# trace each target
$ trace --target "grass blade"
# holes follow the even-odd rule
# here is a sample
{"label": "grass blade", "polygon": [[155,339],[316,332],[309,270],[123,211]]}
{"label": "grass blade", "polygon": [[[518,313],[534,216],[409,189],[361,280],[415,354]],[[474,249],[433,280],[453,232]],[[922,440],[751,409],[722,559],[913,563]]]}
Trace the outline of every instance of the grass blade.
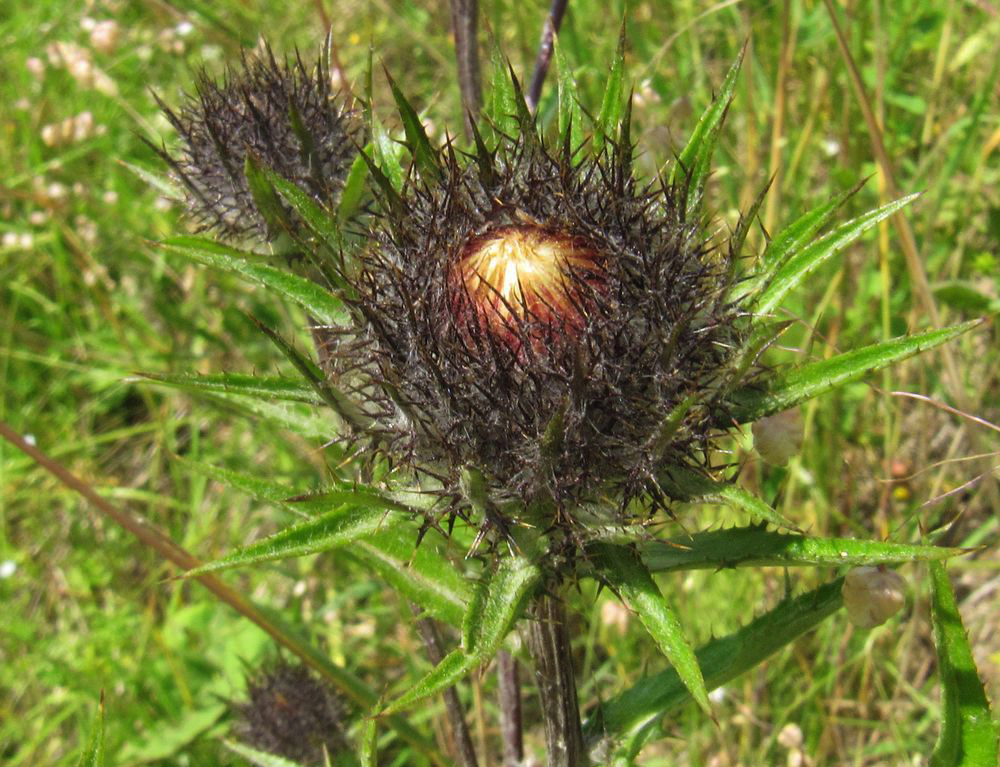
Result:
{"label": "grass blade", "polygon": [[97,715],[91,729],[86,747],[77,763],[77,767],[104,767],[105,763],[105,717],[104,694],[102,689],[99,702]]}
{"label": "grass blade", "polygon": [[606,544],[599,544],[592,547],[599,576],[609,587],[619,595],[629,608],[635,611],[643,625],[655,641],[688,691],[702,709],[710,715],[711,711],[703,676],[694,653],[673,608],[663,596],[648,570],[634,553],[628,548]]}

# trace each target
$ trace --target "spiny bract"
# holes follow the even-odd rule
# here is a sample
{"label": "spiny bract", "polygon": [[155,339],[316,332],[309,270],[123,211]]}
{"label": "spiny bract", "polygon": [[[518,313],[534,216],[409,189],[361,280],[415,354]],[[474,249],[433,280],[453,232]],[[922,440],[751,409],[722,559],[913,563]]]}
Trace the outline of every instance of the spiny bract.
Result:
{"label": "spiny bract", "polygon": [[372,167],[381,188],[366,247],[347,276],[357,291],[351,303],[360,322],[353,340],[340,342],[335,381],[365,395],[381,448],[456,488],[462,473],[472,470],[484,477],[493,499],[553,502],[564,510],[609,492],[621,506],[635,495],[662,500],[657,480],[665,465],[703,466],[722,408],[724,389],[745,333],[739,308],[729,301],[732,267],[730,250],[710,244],[701,222],[686,214],[687,181],[640,183],[633,177],[627,115],[616,138],[603,141],[601,151],[571,146],[568,138],[548,145],[524,109],[519,130],[508,136],[498,130],[491,149],[478,134],[474,153],[457,153],[451,143],[434,152],[433,164],[409,175],[398,192]]}
{"label": "spiny bract", "polygon": [[158,150],[183,185],[190,214],[200,228],[234,240],[249,238],[272,241],[279,233],[258,206],[244,170],[248,159],[295,183],[321,205],[330,205],[338,196],[356,153],[355,143],[363,136],[359,120],[332,89],[328,73],[320,62],[309,70],[298,56],[291,62],[279,63],[268,46],[258,53],[244,56],[239,69],[230,69],[220,84],[203,72],[196,83],[196,94],[176,112],[160,104],[183,141],[177,156]]}

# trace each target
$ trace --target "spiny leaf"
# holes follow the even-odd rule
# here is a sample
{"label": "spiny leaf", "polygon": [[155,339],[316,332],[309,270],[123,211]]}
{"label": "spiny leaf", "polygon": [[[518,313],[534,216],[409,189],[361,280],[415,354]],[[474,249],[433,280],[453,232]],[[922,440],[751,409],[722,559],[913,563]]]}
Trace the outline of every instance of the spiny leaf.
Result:
{"label": "spiny leaf", "polygon": [[704,568],[715,569],[736,567],[795,566],[852,566],[894,564],[911,561],[944,559],[964,553],[962,549],[843,538],[817,538],[771,531],[760,526],[749,526],[702,532],[672,540],[645,544],[641,550],[642,560],[653,572],[661,572]]}
{"label": "spiny leaf", "polygon": [[633,552],[625,547],[606,544],[596,544],[591,549],[598,575],[633,610],[669,661],[689,692],[703,710],[710,715],[710,706],[702,673],[692,648],[685,635],[673,607],[665,599],[647,569]]}
{"label": "spiny leaf", "polygon": [[105,721],[104,694],[102,690],[100,697],[97,715],[91,728],[87,743],[77,763],[77,767],[105,767]]}
{"label": "spiny leaf", "polygon": [[487,115],[496,130],[505,135],[512,137],[517,136],[517,115],[516,96],[509,72],[509,66],[498,47],[494,47],[492,58],[493,71],[492,75],[491,94]]}
{"label": "spiny leaf", "polygon": [[784,297],[810,274],[872,227],[901,209],[919,195],[913,194],[896,200],[845,223],[807,247],[793,251],[774,271],[773,276],[763,288],[754,312],[759,317],[769,317],[779,306]]}
{"label": "spiny leaf", "polygon": [[249,545],[229,555],[186,572],[185,577],[193,576],[261,563],[292,558],[317,553],[352,543],[363,537],[402,521],[399,505],[387,499],[369,495],[358,495],[353,500],[349,497],[337,498],[336,509]]}
{"label": "spiny leaf", "polygon": [[143,379],[169,387],[192,392],[209,392],[240,395],[263,399],[302,402],[317,405],[322,401],[313,389],[300,379],[281,377],[271,377],[229,373],[204,375],[184,374],[138,373]]}
{"label": "spiny leaf", "polygon": [[372,573],[388,583],[402,597],[417,604],[435,618],[455,627],[461,627],[472,593],[469,583],[451,561],[426,540],[414,549],[414,531],[403,525],[380,531],[352,545],[349,553]]}
{"label": "spiny leaf", "polygon": [[202,237],[180,236],[168,239],[162,243],[167,250],[177,253],[199,263],[225,271],[237,274],[246,279],[261,285],[296,302],[320,323],[331,325],[342,325],[349,321],[349,315],[339,300],[315,282],[253,260],[259,256],[223,246]]}
{"label": "spiny leaf", "polygon": [[273,237],[282,232],[290,232],[294,228],[287,212],[281,204],[277,194],[264,173],[262,167],[252,155],[247,153],[244,164],[244,172],[250,192],[257,210],[265,220],[269,233]]}
{"label": "spiny leaf", "polygon": [[539,568],[522,557],[509,557],[501,560],[495,571],[489,576],[481,579],[473,593],[462,626],[462,643],[466,654],[476,654],[482,642],[497,636],[511,621],[511,615],[521,611],[540,578]]}
{"label": "spiny leaf", "polygon": [[558,106],[557,125],[560,138],[564,141],[568,141],[571,153],[578,152],[583,143],[583,119],[575,80],[572,69],[557,36],[553,40],[558,73]]}
{"label": "spiny leaf", "polygon": [[933,562],[930,566],[932,589],[931,611],[942,692],[942,728],[930,760],[931,767],[974,767],[996,764],[998,748],[998,734],[993,722],[990,708],[946,570],[940,562]]}
{"label": "spiny leaf", "polygon": [[624,80],[625,24],[623,19],[620,31],[618,46],[611,65],[600,111],[596,120],[593,140],[594,156],[599,156],[604,149],[606,142],[612,141],[618,133],[618,127],[621,121],[624,104]]}
{"label": "spiny leaf", "polygon": [[[220,407],[258,418],[274,426],[291,432],[306,439],[315,439],[326,443],[337,427],[335,420],[328,410],[316,408],[302,403],[270,401],[236,395],[206,393],[202,396]],[[335,446],[330,446],[326,448],[336,454],[340,450]],[[332,459],[333,455],[328,453],[327,457]]]}
{"label": "spiny leaf", "polygon": [[694,218],[700,207],[714,152],[725,116],[734,97],[736,82],[746,50],[745,44],[737,59],[731,67],[724,80],[719,93],[698,122],[670,175],[670,183],[679,185],[683,179],[687,178],[687,197],[685,205],[688,218]]}
{"label": "spiny leaf", "polygon": [[[715,689],[756,667],[768,657],[806,633],[841,607],[841,578],[806,594],[785,600],[772,610],[732,634],[709,642],[696,652],[697,661],[704,675],[707,690]],[[587,738],[606,736],[615,739],[632,736],[634,740],[632,746],[636,748],[655,731],[655,726],[663,716],[689,700],[689,693],[675,670],[669,670],[644,678],[629,689],[601,705],[585,724],[584,733]]]}
{"label": "spiny leaf", "polygon": [[331,384],[311,359],[301,353],[278,333],[252,316],[252,319],[260,331],[268,336],[310,384],[323,401],[347,424],[356,429],[363,430],[370,424],[371,420],[360,405]]}
{"label": "spiny leaf", "polygon": [[342,188],[336,219],[341,228],[359,212],[366,189],[366,180],[368,172],[368,167],[365,161],[366,157],[372,150],[371,145],[368,145],[355,157]]}
{"label": "spiny leaf", "polygon": [[377,754],[377,728],[378,720],[374,717],[368,717],[364,722],[361,728],[359,749],[358,750],[358,755],[361,767],[378,767]]}
{"label": "spiny leaf", "polygon": [[829,359],[807,364],[780,376],[764,390],[740,389],[730,395],[731,407],[728,412],[731,417],[741,423],[750,422],[795,406],[831,389],[862,377],[866,374],[938,346],[966,332],[979,324],[979,319],[958,325],[894,339],[843,353]]}
{"label": "spiny leaf", "polygon": [[490,579],[483,593],[473,600],[463,624],[463,638],[467,646],[455,650],[448,655],[430,672],[385,709],[384,713],[394,713],[409,707],[453,685],[476,667],[492,658],[503,640],[524,611],[528,598],[541,582],[542,574],[540,568],[522,557],[510,557],[503,560],[496,574]]}
{"label": "spiny leaf", "polygon": [[268,169],[264,169],[263,174],[281,200],[296,212],[316,238],[332,250],[337,251],[343,244],[343,237],[334,214],[324,208],[299,186]]}
{"label": "spiny leaf", "polygon": [[814,236],[830,222],[834,214],[845,202],[856,194],[867,183],[867,178],[861,180],[849,189],[833,199],[814,208],[796,220],[771,239],[762,256],[762,265],[761,276],[765,281],[793,255],[812,240]]}
{"label": "spiny leaf", "polygon": [[728,482],[719,482],[691,471],[676,466],[670,468],[667,474],[661,479],[661,483],[687,502],[696,503],[700,502],[723,503],[750,514],[755,521],[769,523],[777,527],[793,530],[798,530],[795,526],[764,501],[741,487]]}
{"label": "spiny leaf", "polygon": [[174,460],[182,464],[187,468],[246,494],[257,500],[290,510],[298,511],[294,504],[287,502],[296,494],[294,489],[282,484],[269,480],[264,479],[257,475],[249,475],[214,465],[188,459],[177,455]]}
{"label": "spiny leaf", "polygon": [[389,84],[402,121],[408,146],[418,171],[429,180],[438,181],[442,176],[442,172],[437,161],[437,155],[432,147],[417,113],[386,69],[385,75]]}

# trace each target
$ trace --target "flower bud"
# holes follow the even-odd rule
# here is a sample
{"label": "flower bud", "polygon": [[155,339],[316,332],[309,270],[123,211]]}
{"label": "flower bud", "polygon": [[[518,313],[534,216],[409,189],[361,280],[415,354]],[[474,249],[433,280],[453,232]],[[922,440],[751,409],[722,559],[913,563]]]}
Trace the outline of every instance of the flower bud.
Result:
{"label": "flower bud", "polygon": [[801,450],[804,437],[803,423],[800,410],[796,407],[761,419],[752,425],[752,431],[754,438],[754,446],[759,454],[767,463],[778,466],[784,466],[790,458]]}
{"label": "flower bud", "polygon": [[905,602],[905,581],[897,572],[867,566],[854,569],[847,573],[842,589],[845,608],[851,622],[860,628],[872,628],[882,624],[902,609]]}

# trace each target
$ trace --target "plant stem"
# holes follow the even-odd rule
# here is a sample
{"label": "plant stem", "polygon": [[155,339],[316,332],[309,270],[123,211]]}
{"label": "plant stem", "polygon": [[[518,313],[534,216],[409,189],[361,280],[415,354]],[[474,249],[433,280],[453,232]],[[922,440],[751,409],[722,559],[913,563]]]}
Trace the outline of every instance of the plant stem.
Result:
{"label": "plant stem", "polygon": [[482,104],[482,96],[477,35],[478,0],[450,0],[453,30],[455,39],[458,79],[464,113],[463,117],[467,138],[471,138],[472,120],[478,119]]}
{"label": "plant stem", "polygon": [[587,767],[589,763],[584,746],[565,609],[561,600],[555,596],[544,595],[536,599],[528,633],[528,646],[534,662],[536,682],[538,686],[545,731],[548,767]]}
{"label": "plant stem", "polygon": [[[446,713],[452,734],[459,767],[478,767],[476,754],[458,695],[455,687],[450,687],[443,692]],[[439,632],[433,620],[429,618],[417,619],[416,626],[423,642],[429,659],[436,667],[444,657]],[[419,615],[422,611],[415,605],[410,606],[415,615]]]}
{"label": "plant stem", "polygon": [[550,11],[544,25],[534,70],[527,96],[527,104],[530,110],[534,113],[540,99],[543,85],[552,56],[554,37],[558,32],[569,0],[553,0]]}
{"label": "plant stem", "polygon": [[501,651],[498,655],[498,676],[501,737],[503,745],[503,767],[519,767],[523,760],[523,729],[521,713],[521,699],[519,673],[517,661],[506,651]]}

